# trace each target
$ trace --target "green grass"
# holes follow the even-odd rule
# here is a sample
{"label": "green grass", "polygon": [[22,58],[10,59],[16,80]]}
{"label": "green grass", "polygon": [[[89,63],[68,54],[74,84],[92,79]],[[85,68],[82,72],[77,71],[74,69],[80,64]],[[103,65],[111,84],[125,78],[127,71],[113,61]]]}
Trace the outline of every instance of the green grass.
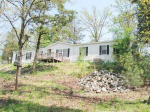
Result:
{"label": "green grass", "polygon": [[45,106],[43,106],[37,103],[34,103],[26,101],[21,101],[20,99],[20,101],[13,99],[10,99],[6,100],[0,100],[2,103],[2,101],[6,103],[3,104],[3,108],[1,110],[0,108],[1,112],[81,112],[83,111],[76,109],[72,109],[63,107],[49,106],[51,107]]}
{"label": "green grass", "polygon": [[6,80],[10,80],[12,77],[10,74],[0,71],[0,78],[2,78]]}
{"label": "green grass", "polygon": [[[1,70],[0,73],[0,79],[5,80],[2,84],[6,86],[0,86],[0,112],[83,112],[81,111],[90,112],[150,112],[150,105],[141,102],[141,100],[147,99],[148,95],[147,90],[142,90],[142,92],[132,92],[128,94],[124,93],[114,94],[103,94],[87,93],[79,88],[73,88],[76,86],[74,82],[80,79],[78,77],[83,77],[90,73],[94,70],[90,63],[54,63],[56,64],[41,63],[37,64],[37,69],[36,74],[32,74],[31,64],[27,64],[23,65],[23,75],[28,75],[29,78],[19,77],[19,88],[18,92],[14,91],[14,80],[15,74],[8,74],[8,71],[13,71],[14,73],[16,69],[13,65],[0,65],[1,69],[2,68],[9,66],[9,70],[5,71]],[[147,94],[142,94],[143,92]]]}
{"label": "green grass", "polygon": [[104,103],[99,103],[101,104],[97,105],[97,110],[101,110],[105,111],[116,112],[120,111],[121,112],[121,111],[128,112],[149,112],[150,110],[150,106],[141,102],[140,100],[130,101],[124,100],[126,101],[122,100],[117,100],[113,101]]}

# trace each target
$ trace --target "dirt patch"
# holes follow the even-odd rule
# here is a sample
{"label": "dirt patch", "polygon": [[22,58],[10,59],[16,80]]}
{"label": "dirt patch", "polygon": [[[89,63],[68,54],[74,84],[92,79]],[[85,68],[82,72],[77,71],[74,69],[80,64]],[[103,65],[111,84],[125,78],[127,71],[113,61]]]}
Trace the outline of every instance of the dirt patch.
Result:
{"label": "dirt patch", "polygon": [[63,74],[64,78],[57,81],[55,82],[57,83],[67,87],[73,90],[81,90],[82,88],[77,84],[78,78],[73,77],[65,75],[64,76]]}

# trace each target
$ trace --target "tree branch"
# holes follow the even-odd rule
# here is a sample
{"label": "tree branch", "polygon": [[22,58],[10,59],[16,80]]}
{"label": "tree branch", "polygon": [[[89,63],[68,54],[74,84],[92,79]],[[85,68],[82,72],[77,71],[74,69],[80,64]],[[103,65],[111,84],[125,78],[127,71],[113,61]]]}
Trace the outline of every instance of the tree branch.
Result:
{"label": "tree branch", "polygon": [[21,11],[19,7],[10,0],[5,0],[14,6],[20,11]]}
{"label": "tree branch", "polygon": [[3,14],[7,19],[13,28],[18,39],[19,41],[19,36],[17,31],[11,20],[9,18],[4,12]]}

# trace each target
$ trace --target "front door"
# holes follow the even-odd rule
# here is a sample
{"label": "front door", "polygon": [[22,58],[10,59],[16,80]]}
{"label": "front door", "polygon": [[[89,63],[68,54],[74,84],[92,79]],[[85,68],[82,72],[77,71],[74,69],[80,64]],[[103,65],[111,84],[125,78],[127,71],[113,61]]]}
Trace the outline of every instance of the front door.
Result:
{"label": "front door", "polygon": [[51,54],[51,49],[48,49],[48,54]]}

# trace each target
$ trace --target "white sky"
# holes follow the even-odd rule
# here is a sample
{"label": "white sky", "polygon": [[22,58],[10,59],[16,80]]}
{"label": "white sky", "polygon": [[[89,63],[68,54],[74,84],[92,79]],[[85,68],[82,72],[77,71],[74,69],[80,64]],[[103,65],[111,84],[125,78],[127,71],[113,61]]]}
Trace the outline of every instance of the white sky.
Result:
{"label": "white sky", "polygon": [[[81,12],[83,9],[84,8],[88,10],[90,12],[91,12],[92,6],[96,6],[97,8],[97,10],[98,8],[100,12],[106,7],[108,7],[115,4],[115,0],[74,0],[74,2],[70,4],[71,3],[67,3],[66,6],[67,9],[76,10],[74,11],[78,12],[78,15],[80,18]],[[110,33],[106,34],[101,38],[102,42],[104,40],[111,40],[112,38],[112,34]],[[91,40],[89,36],[89,33],[87,32],[82,32],[87,35],[86,36],[84,39],[83,43],[88,42],[92,41]],[[107,32],[107,31],[108,30],[104,31]]]}

